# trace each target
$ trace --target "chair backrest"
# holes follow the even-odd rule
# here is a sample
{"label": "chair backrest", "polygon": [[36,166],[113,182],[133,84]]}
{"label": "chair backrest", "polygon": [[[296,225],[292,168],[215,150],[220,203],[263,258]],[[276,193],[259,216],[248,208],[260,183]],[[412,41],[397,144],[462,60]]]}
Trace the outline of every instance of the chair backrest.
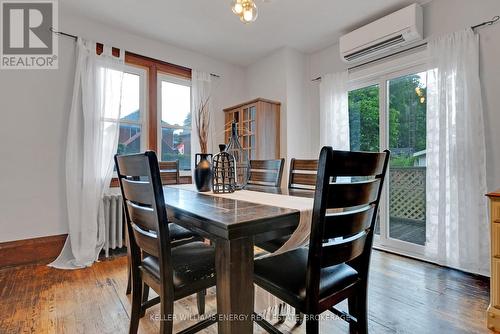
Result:
{"label": "chair backrest", "polygon": [[373,233],[390,154],[387,150],[381,153],[336,151],[329,147],[323,147],[320,154],[318,174],[315,193],[309,250],[307,285],[309,307],[315,307],[318,302],[321,269],[346,262],[353,266],[358,272],[361,278],[367,278],[373,237]]}
{"label": "chair backrest", "polygon": [[298,159],[292,158],[290,162],[289,182],[288,187],[290,189],[299,189],[314,190],[316,185],[317,172],[318,168],[318,160],[312,160]]}
{"label": "chair backrest", "polygon": [[279,187],[281,183],[282,176],[284,164],[284,159],[279,159],[275,160],[250,160],[250,170],[248,184],[263,186]]}
{"label": "chair backrest", "polygon": [[160,265],[160,275],[165,275],[165,279],[171,276],[170,263],[170,241],[168,226],[168,221],[161,180],[157,158],[155,152],[148,151],[144,153],[129,155],[115,155],[115,163],[122,193],[129,236],[129,245],[133,267],[139,267],[141,259],[141,250],[148,254],[158,257]]}
{"label": "chair backrest", "polygon": [[173,161],[164,161],[158,162],[160,173],[161,180],[163,185],[174,184],[180,184],[179,160],[175,160]]}

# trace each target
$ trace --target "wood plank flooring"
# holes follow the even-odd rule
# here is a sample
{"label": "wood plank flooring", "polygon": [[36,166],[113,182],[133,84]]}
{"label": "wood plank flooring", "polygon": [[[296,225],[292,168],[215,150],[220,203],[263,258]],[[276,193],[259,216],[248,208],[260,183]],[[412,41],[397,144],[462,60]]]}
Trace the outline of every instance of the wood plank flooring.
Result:
{"label": "wood plank flooring", "polygon": [[[128,333],[130,302],[125,294],[126,280],[126,257],[122,256],[100,262],[90,268],[73,271],[63,271],[39,265],[0,269],[0,334],[26,333]],[[370,333],[492,333],[486,329],[486,308],[488,304],[488,285],[487,280],[456,271],[378,251],[373,252],[369,293],[369,321]],[[195,321],[188,319],[196,314],[196,300],[193,295],[176,303],[175,308],[177,319],[174,326],[175,332],[185,328]],[[159,323],[153,318],[159,311],[159,305],[148,310],[140,325],[139,333],[159,333]],[[344,321],[331,318],[320,321],[320,333],[348,333],[348,328]],[[294,322],[290,319],[278,327],[285,333],[305,333],[305,325],[294,327]],[[207,297],[207,313],[215,312],[215,290],[211,289]],[[203,333],[217,333],[216,325],[207,328]],[[256,324],[254,333],[265,333]]]}

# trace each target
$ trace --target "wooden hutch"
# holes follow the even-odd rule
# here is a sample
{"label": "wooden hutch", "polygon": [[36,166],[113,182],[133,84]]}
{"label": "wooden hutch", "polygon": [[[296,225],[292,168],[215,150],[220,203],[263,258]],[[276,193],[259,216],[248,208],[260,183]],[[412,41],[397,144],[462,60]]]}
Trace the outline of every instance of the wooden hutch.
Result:
{"label": "wooden hutch", "polygon": [[225,117],[225,142],[228,143],[231,132],[231,125],[233,120],[237,122],[240,142],[243,148],[248,151],[250,159],[280,159],[280,107],[281,103],[261,98],[258,98],[253,100],[224,109]]}
{"label": "wooden hutch", "polygon": [[500,333],[500,188],[498,191],[487,194],[490,201],[490,213],[491,221],[490,225],[491,235],[491,264],[490,287],[490,304],[487,313],[487,324],[489,329]]}

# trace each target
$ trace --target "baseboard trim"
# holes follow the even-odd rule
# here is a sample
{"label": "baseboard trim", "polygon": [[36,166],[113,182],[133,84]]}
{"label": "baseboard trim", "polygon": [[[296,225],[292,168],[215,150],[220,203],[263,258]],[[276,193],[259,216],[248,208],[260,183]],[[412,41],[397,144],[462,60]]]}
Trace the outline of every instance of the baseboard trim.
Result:
{"label": "baseboard trim", "polygon": [[28,239],[12,241],[0,243],[0,268],[12,266],[31,264],[47,264],[53,261],[59,254],[63,246],[67,236],[67,234],[58,235],[50,236]]}

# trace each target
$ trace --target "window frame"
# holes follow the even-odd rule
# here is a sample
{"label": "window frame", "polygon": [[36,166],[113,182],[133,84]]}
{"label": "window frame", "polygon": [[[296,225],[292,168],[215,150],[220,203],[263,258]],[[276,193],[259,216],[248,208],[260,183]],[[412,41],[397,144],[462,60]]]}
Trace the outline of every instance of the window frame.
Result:
{"label": "window frame", "polygon": [[[141,69],[145,71],[145,90],[144,97],[146,105],[145,111],[145,117],[143,121],[146,126],[144,129],[145,133],[144,150],[150,150],[158,152],[158,102],[157,80],[159,72],[191,80],[192,69],[186,67],[172,64],[167,62],[144,56],[131,52],[125,51],[125,65]],[[101,54],[103,51],[103,44],[96,42],[96,54]],[[112,55],[119,58],[121,50],[116,48],[112,48]],[[113,177],[111,183],[111,187],[119,187],[119,183],[117,178]],[[192,175],[182,175],[181,182],[187,182],[186,178]]]}
{"label": "window frame", "polygon": [[[166,126],[164,127],[161,125],[162,111],[162,93],[161,95],[162,83],[163,81],[171,83],[185,86],[190,88],[190,113],[192,113],[192,107],[191,103],[192,97],[192,80],[187,78],[162,72],[158,72],[157,79],[157,109],[158,113],[157,126],[157,134],[158,150],[159,160],[162,161],[161,157],[162,147],[162,128],[170,128],[178,129],[178,127],[170,127]],[[192,170],[191,168],[188,170],[180,170],[180,176],[186,176],[191,175]],[[189,130],[192,135],[192,124],[190,128],[186,127],[182,127],[182,129]],[[195,159],[192,156],[191,159]]]}
{"label": "window frame", "polygon": [[139,95],[139,102],[140,120],[139,122],[131,121],[122,121],[121,118],[119,124],[141,125],[141,131],[140,150],[143,151],[147,149],[148,128],[147,123],[148,125],[148,102],[146,98],[147,91],[146,78],[146,71],[142,68],[125,64],[123,72],[128,74],[137,75],[139,76],[139,84],[140,88]]}

